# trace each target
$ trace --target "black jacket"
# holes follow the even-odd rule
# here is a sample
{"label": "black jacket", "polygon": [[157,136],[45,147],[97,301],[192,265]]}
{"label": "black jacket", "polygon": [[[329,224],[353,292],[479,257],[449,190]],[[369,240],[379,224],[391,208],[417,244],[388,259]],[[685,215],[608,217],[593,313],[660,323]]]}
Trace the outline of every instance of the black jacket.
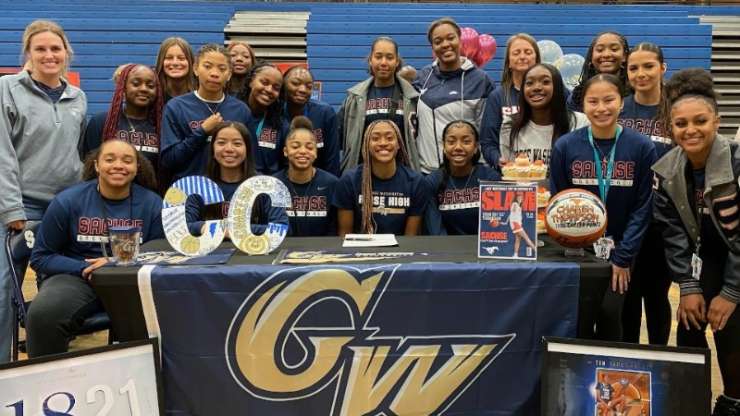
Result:
{"label": "black jacket", "polygon": [[[695,249],[698,236],[697,222],[690,203],[688,194],[689,190],[685,173],[688,161],[683,149],[677,146],[652,166],[655,173],[654,190],[654,218],[662,227],[667,260],[672,279],[680,285],[681,295],[696,293],[702,293],[698,280],[692,278],[691,269],[691,259]],[[740,302],[740,240],[738,236],[737,211],[740,205],[738,193],[740,170],[740,145],[718,135],[713,144],[705,166],[705,185],[704,198],[705,206],[709,208],[712,221],[728,248],[728,255],[724,270],[724,281],[720,295],[735,303]]]}

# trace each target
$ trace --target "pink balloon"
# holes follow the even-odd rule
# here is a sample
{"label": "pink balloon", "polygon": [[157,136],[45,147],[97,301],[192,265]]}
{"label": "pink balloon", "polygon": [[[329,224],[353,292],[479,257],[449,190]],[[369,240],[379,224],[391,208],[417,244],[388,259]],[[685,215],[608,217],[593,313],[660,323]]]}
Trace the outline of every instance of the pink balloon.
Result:
{"label": "pink balloon", "polygon": [[461,55],[468,57],[473,57],[478,52],[479,48],[478,34],[476,30],[472,28],[468,27],[461,28],[461,35],[460,39],[461,47]]}
{"label": "pink balloon", "polygon": [[481,67],[488,63],[495,55],[496,50],[497,46],[496,41],[494,37],[488,34],[481,34],[477,39],[479,46],[476,55],[472,58],[478,67]]}

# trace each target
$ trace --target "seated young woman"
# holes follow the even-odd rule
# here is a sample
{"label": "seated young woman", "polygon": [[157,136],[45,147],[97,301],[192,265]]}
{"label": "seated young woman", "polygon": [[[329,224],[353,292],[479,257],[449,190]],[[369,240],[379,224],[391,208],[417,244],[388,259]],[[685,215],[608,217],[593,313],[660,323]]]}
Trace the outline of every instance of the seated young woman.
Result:
{"label": "seated young woman", "polygon": [[120,140],[107,140],[86,159],[83,171],[84,182],[73,186],[58,194],[47,209],[39,228],[31,258],[31,266],[36,271],[39,282],[39,292],[30,305],[26,327],[29,357],[66,352],[70,340],[86,317],[103,310],[103,306],[89,283],[92,272],[108,263],[100,244],[108,241],[108,228],[115,226],[131,226],[140,227],[143,242],[164,237],[161,218],[162,200],[153,190],[157,188],[151,164],[130,144]]}
{"label": "seated young woman", "polygon": [[480,163],[481,154],[478,133],[473,124],[464,120],[457,120],[448,124],[443,131],[443,162],[440,168],[424,178],[426,185],[434,194],[435,198],[428,208],[425,217],[426,228],[430,234],[447,234],[452,235],[477,234],[479,225],[479,185],[481,180],[501,180],[500,174],[493,169]]}
{"label": "seated young woman", "polygon": [[[221,205],[221,210],[216,216],[224,219],[228,214],[229,202],[242,182],[253,176],[257,175],[253,156],[251,134],[244,124],[237,122],[226,121],[215,126],[212,133],[213,139],[208,148],[206,171],[207,176],[216,182],[221,189],[226,202]],[[256,200],[251,221],[253,233],[260,234],[265,230],[266,224],[270,222],[288,225],[288,217],[284,208],[271,206],[269,198],[265,195],[259,195]],[[186,217],[192,234],[201,235],[202,222],[208,217],[207,207],[199,195],[191,195],[186,204]]]}
{"label": "seated young woman", "polygon": [[288,167],[274,175],[283,182],[289,190],[291,195],[292,205],[287,211],[290,218],[289,236],[317,236],[336,235],[336,210],[331,204],[334,188],[338,179],[330,173],[314,166],[317,156],[317,141],[311,121],[307,117],[298,116],[293,119],[283,152],[288,162]]}
{"label": "seated young woman", "polygon": [[338,182],[335,191],[333,204],[338,208],[338,234],[343,237],[347,233],[357,232],[364,233],[384,233],[402,235],[417,235],[420,229],[425,208],[430,195],[423,183],[421,176],[408,167],[408,158],[399,129],[393,121],[382,119],[371,123],[366,130],[363,142],[362,156],[364,163],[357,167],[346,172]]}

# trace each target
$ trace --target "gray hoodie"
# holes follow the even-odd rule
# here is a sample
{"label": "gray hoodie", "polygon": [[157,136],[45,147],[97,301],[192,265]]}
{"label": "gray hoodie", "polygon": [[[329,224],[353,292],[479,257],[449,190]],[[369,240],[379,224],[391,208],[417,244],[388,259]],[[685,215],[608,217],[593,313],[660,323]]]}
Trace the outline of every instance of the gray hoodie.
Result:
{"label": "gray hoodie", "polygon": [[26,220],[23,203],[24,198],[45,202],[50,201],[56,193],[79,181],[82,165],[78,155],[77,146],[84,131],[85,117],[87,105],[85,94],[79,89],[68,84],[58,102],[54,103],[33,81],[27,71],[22,71],[18,74],[0,77],[0,223],[5,224],[18,220]]}

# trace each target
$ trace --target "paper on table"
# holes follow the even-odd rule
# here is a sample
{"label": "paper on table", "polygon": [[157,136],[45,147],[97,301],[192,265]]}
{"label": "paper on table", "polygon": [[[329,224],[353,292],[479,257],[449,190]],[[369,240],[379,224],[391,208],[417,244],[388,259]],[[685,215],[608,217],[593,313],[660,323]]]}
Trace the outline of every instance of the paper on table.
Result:
{"label": "paper on table", "polygon": [[397,246],[398,244],[394,234],[346,234],[343,244],[343,247],[380,247]]}

